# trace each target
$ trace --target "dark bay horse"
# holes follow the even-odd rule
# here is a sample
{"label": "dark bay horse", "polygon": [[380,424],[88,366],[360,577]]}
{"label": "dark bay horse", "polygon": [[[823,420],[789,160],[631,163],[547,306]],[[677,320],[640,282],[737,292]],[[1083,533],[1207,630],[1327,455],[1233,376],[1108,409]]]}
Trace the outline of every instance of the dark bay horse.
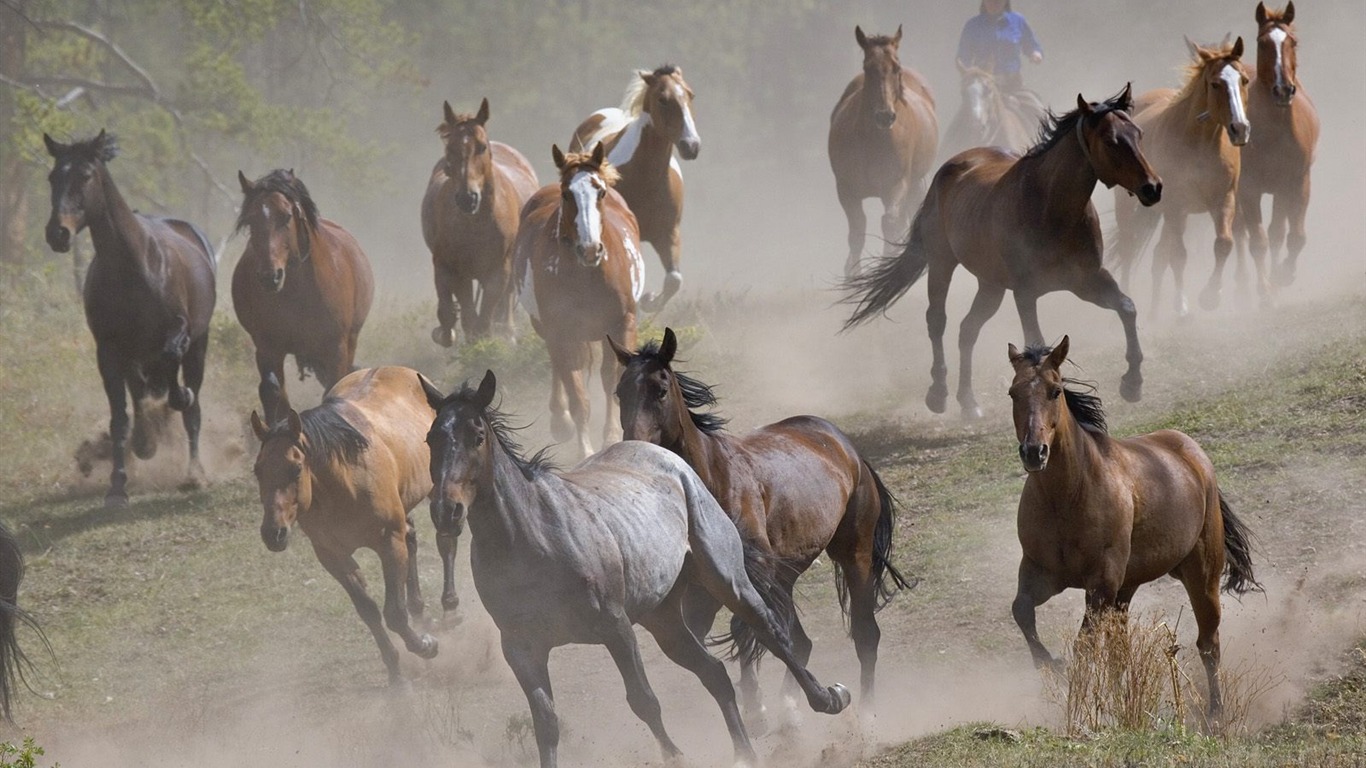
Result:
{"label": "dark bay horse", "polygon": [[883,237],[889,246],[904,239],[912,209],[923,195],[923,180],[932,168],[937,151],[938,129],[933,94],[918,73],[902,67],[897,53],[903,32],[899,26],[895,35],[868,36],[857,26],[854,34],[863,54],[862,72],[849,83],[831,115],[828,142],[829,161],[835,177],[837,195],[848,221],[848,254],[845,265],[846,277],[856,274],[866,238],[867,222],[862,200],[872,197],[880,199],[884,209],[881,226]]}
{"label": "dark bay horse", "polygon": [[1136,328],[1137,309],[1102,265],[1103,247],[1098,217],[1090,198],[1097,183],[1122,186],[1149,207],[1163,196],[1163,183],[1149,165],[1140,146],[1142,133],[1129,116],[1131,91],[1128,86],[1118,95],[1102,103],[1088,103],[1078,94],[1076,109],[1061,116],[1050,115],[1039,142],[1021,157],[998,148],[974,148],[952,158],[938,170],[901,256],[881,259],[874,268],[846,282],[846,302],[857,306],[845,329],[869,320],[900,298],[928,269],[929,306],[926,317],[933,348],[932,383],[925,401],[934,413],[944,412],[948,393],[943,343],[946,322],[945,303],[952,274],[960,263],[978,278],[979,287],[970,311],[961,323],[959,337],[960,374],[957,398],[965,417],[976,418],[982,414],[971,389],[972,353],[982,325],[997,311],[1007,290],[1012,290],[1025,335],[1031,345],[1044,343],[1035,308],[1039,295],[1064,289],[1087,301],[1117,312],[1125,329],[1127,370],[1121,381],[1121,395],[1131,402],[1141,398],[1141,353]]}
{"label": "dark bay horse", "polygon": [[[1311,171],[1320,130],[1319,119],[1312,100],[1304,90],[1297,74],[1297,37],[1293,25],[1295,9],[1292,1],[1280,12],[1270,11],[1260,1],[1255,13],[1258,26],[1256,74],[1249,89],[1247,108],[1250,122],[1257,126],[1257,139],[1243,147],[1238,188],[1238,212],[1258,274],[1263,274],[1268,250],[1271,255],[1273,280],[1282,286],[1293,283],[1297,261],[1306,241],[1305,221],[1310,192]],[[1263,224],[1261,201],[1263,195],[1272,195],[1270,238]],[[1285,260],[1277,262],[1283,247],[1287,250]]]}
{"label": "dark bay horse", "polygon": [[613,186],[619,180],[614,166],[605,159],[605,145],[597,144],[591,153],[562,153],[556,145],[551,152],[561,179],[535,193],[524,208],[515,246],[521,301],[538,333],[547,343],[552,369],[550,406],[552,434],[559,441],[574,439],[574,448],[580,457],[593,453],[588,435],[589,405],[583,378],[592,361],[591,344],[603,343],[601,373],[606,402],[604,445],[619,436],[613,390],[617,377],[617,360],[607,349],[606,335],[635,345],[637,305],[643,287],[644,269],[636,218]]}
{"label": "dark bay horse", "polygon": [[[678,344],[672,329],[665,328],[662,344],[648,343],[635,353],[613,343],[613,350],[624,368],[617,390],[625,439],[648,441],[676,453],[692,467],[737,526],[743,539],[776,562],[774,577],[789,598],[798,578],[824,550],[839,573],[838,593],[861,666],[861,698],[866,705],[872,703],[880,630],[873,614],[899,589],[911,586],[891,563],[896,506],[891,493],[844,433],[828,421],[812,416],[795,416],[737,437],[725,432],[720,416],[694,411],[717,402],[709,386],[672,368]],[[721,604],[700,594],[701,604],[689,606],[689,622],[698,637],[706,634]],[[741,684],[747,716],[761,709],[753,663],[742,663]],[[813,644],[795,616],[792,626],[793,652],[800,665],[808,662]],[[731,634],[742,634],[737,621]]]}
{"label": "dark bay horse", "polygon": [[1208,677],[1210,714],[1220,713],[1219,663],[1220,579],[1226,573],[1222,590],[1239,595],[1262,588],[1255,578],[1250,555],[1250,532],[1229,506],[1217,485],[1213,465],[1198,444],[1185,434],[1171,429],[1129,438],[1112,438],[1107,432],[1099,397],[1070,388],[1059,370],[1068,355],[1069,340],[1065,335],[1056,348],[1030,347],[1023,353],[1010,344],[1009,358],[1015,372],[1010,391],[1020,457],[1028,474],[1018,506],[1018,535],[1023,551],[1012,612],[1039,667],[1056,663],[1037,636],[1035,608],[1067,588],[1086,590],[1085,632],[1100,610],[1126,610],[1138,587],[1167,574],[1183,582],[1198,626],[1197,646]]}
{"label": "dark bay horse", "polygon": [[45,634],[32,616],[17,604],[18,589],[24,577],[25,566],[22,552],[14,535],[6,526],[0,523],[0,716],[12,723],[12,705],[16,684],[25,680],[26,671],[33,667],[18,641],[17,628],[23,624],[36,634],[39,644],[51,655],[52,649]]}
{"label": "dark bay horse", "polygon": [[239,181],[244,197],[236,228],[250,232],[247,246],[233,273],[232,292],[235,314],[254,342],[256,363],[261,380],[259,394],[268,424],[278,422],[291,407],[284,383],[284,357],[293,353],[300,371],[312,371],[327,390],[353,370],[357,341],[373,299],[374,281],[369,260],[354,237],[336,222],[321,217],[305,185],[291,171],[278,169],[251,183],[239,170]]}
{"label": "dark bay horse", "polygon": [[98,368],[111,412],[109,428],[113,467],[104,505],[117,508],[128,504],[125,447],[129,436],[128,395],[133,403],[132,448],[137,458],[150,459],[157,450],[156,437],[144,413],[144,400],[166,396],[169,407],[180,412],[189,443],[189,483],[197,487],[205,478],[199,455],[201,405],[198,395],[204,374],[211,316],[215,303],[215,258],[203,231],[183,220],[135,214],[121,195],[106,165],[117,153],[115,137],[102,130],[95,138],[63,145],[44,133],[44,143],[55,164],[49,176],[53,207],[45,232],[48,245],[56,252],[67,252],[75,235],[89,225],[95,252],[83,288],[85,315],[95,341]]}
{"label": "dark bay horse", "polygon": [[674,155],[674,148],[685,161],[697,158],[701,143],[692,112],[693,92],[676,65],[664,65],[652,71],[638,70],[626,89],[621,108],[600,109],[580,124],[568,146],[570,152],[589,152],[598,142],[607,146],[608,159],[621,175],[617,189],[639,222],[640,238],[654,246],[666,273],[662,292],[643,295],[640,306],[646,311],[658,312],[681,287],[681,225],[684,189],[681,168]]}
{"label": "dark bay horse", "polygon": [[843,686],[823,687],[794,655],[782,616],[792,609],[784,594],[773,582],[751,581],[757,550],[745,547],[735,527],[695,473],[680,457],[658,446],[638,441],[615,443],[563,475],[550,470],[540,455],[524,459],[502,414],[492,407],[497,381],[490,370],[476,390],[466,386],[447,397],[423,380],[422,385],[437,415],[428,434],[435,505],[467,518],[472,536],[470,558],[476,590],[501,633],[502,651],[529,702],[542,767],[555,765],[559,731],[548,667],[550,650],[566,644],[606,645],[625,683],[629,707],[653,732],[667,761],[681,754],[664,729],[659,703],[646,677],[633,626],[639,624],[653,635],[666,657],[697,675],[722,710],[738,763],[755,764],[756,756],[736,706],[734,689],[722,662],[709,654],[685,620],[683,605],[686,593],[701,589],[746,621],[764,646],[787,665],[800,684],[813,711],[834,714],[848,706],[850,696]]}
{"label": "dark bay horse", "polygon": [[[416,558],[417,539],[410,510],[430,496],[429,453],[424,438],[434,416],[415,371],[400,367],[381,367],[351,372],[328,391],[323,404],[303,412],[287,411],[280,422],[267,426],[253,410],[251,423],[261,445],[254,467],[264,514],[260,532],[265,546],[274,553],[287,548],[290,529],[297,521],[322,566],[341,584],[378,645],[391,685],[402,685],[398,653],[384,626],[402,637],[407,650],[427,660],[438,654],[437,640],[414,631],[408,620],[423,613]],[[364,547],[377,553],[383,569],[385,599],[382,611],[370,596],[353,553]]]}
{"label": "dark bay horse", "polygon": [[[1177,92],[1159,91],[1140,97],[1148,105],[1134,117],[1144,132],[1144,145],[1153,165],[1166,182],[1163,206],[1144,212],[1118,194],[1115,203],[1117,232],[1112,253],[1126,287],[1129,274],[1161,218],[1162,230],[1153,257],[1154,303],[1159,304],[1163,276],[1170,267],[1176,286],[1175,309],[1182,317],[1189,311],[1183,282],[1187,253],[1183,239],[1188,215],[1209,213],[1216,230],[1214,270],[1200,296],[1201,306],[1210,310],[1217,308],[1221,297],[1224,267],[1233,246],[1232,235],[1241,162],[1239,147],[1249,142],[1251,126],[1246,113],[1248,74],[1241,61],[1243,42],[1241,36],[1231,45],[1203,47],[1187,41],[1193,60],[1188,69],[1187,83]],[[1269,285],[1262,278],[1260,290],[1263,297],[1269,296]]]}
{"label": "dark bay horse", "polygon": [[[510,145],[490,140],[485,126],[489,118],[488,99],[484,99],[476,115],[454,113],[448,101],[444,103],[444,122],[437,129],[444,144],[444,157],[434,166],[421,208],[423,238],[432,255],[438,306],[438,326],[432,330],[433,341],[447,348],[454,344],[457,314],[468,339],[485,338],[497,324],[511,334],[516,286],[512,278],[514,246],[522,204],[541,186],[528,160]],[[475,300],[475,281],[479,284],[480,301]]]}
{"label": "dark bay horse", "polygon": [[1003,91],[991,73],[979,68],[966,66],[957,61],[960,77],[961,104],[945,135],[944,154],[950,156],[964,150],[980,146],[998,146],[1012,151],[1023,152],[1033,143],[1035,120],[1024,117],[1026,110],[1018,104],[1016,97]]}

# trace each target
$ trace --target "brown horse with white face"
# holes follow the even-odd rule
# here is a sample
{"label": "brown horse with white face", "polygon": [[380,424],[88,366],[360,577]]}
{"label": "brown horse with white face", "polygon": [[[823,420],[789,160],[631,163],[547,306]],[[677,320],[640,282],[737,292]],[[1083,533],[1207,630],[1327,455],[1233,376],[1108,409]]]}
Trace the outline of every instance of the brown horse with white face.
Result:
{"label": "brown horse with white face", "polygon": [[580,459],[594,452],[588,436],[589,404],[583,380],[592,359],[591,344],[603,344],[601,376],[607,406],[603,438],[604,446],[620,436],[613,390],[618,375],[616,358],[607,347],[607,336],[635,345],[637,304],[643,285],[644,269],[636,218],[613,186],[619,180],[615,168],[606,159],[605,145],[597,144],[591,153],[562,153],[558,146],[552,147],[552,156],[560,174],[560,183],[544,186],[525,205],[515,247],[522,305],[531,317],[533,327],[547,344],[552,370],[550,407],[552,435],[559,441],[574,439],[573,449]]}
{"label": "brown horse with white face", "polygon": [[357,341],[373,300],[374,282],[370,263],[353,235],[335,222],[321,217],[305,185],[291,171],[278,169],[251,183],[239,170],[239,181],[244,197],[236,228],[250,232],[247,246],[233,273],[232,288],[234,312],[254,342],[256,363],[260,377],[259,394],[268,423],[278,422],[291,407],[284,383],[284,357],[293,353],[300,371],[312,371],[327,390],[353,369]]}
{"label": "brown horse with white face", "polygon": [[[421,209],[423,237],[432,256],[438,305],[438,326],[432,330],[433,341],[447,348],[454,344],[457,315],[468,339],[485,338],[497,324],[505,333],[512,334],[515,283],[512,279],[513,249],[522,205],[540,185],[530,164],[520,152],[505,143],[490,140],[486,127],[490,112],[487,98],[482,101],[477,114],[455,114],[448,102],[444,103],[444,121],[438,130],[445,147],[444,156],[433,169]],[[481,295],[476,303],[475,282]]]}
{"label": "brown horse with white face", "polygon": [[845,265],[845,276],[856,274],[866,239],[867,220],[862,200],[876,197],[883,203],[882,235],[889,247],[904,240],[912,210],[923,194],[923,179],[931,171],[937,151],[938,131],[934,100],[928,86],[918,74],[901,66],[898,50],[902,35],[900,26],[894,36],[868,36],[857,26],[854,33],[864,56],[862,72],[849,83],[831,115],[828,143],[829,162],[835,177],[838,198],[848,221],[848,254]]}
{"label": "brown horse with white face", "polygon": [[[1241,61],[1244,48],[1241,36],[1231,45],[1203,47],[1187,41],[1192,57],[1187,81],[1179,91],[1158,91],[1141,96],[1138,100],[1148,105],[1134,117],[1144,132],[1147,155],[1166,183],[1163,206],[1143,212],[1122,196],[1115,196],[1117,232],[1113,253],[1124,283],[1161,218],[1162,230],[1153,258],[1154,304],[1160,303],[1162,280],[1168,267],[1172,270],[1176,288],[1175,309],[1182,317],[1188,313],[1183,276],[1188,252],[1183,240],[1188,215],[1207,213],[1215,224],[1214,269],[1200,296],[1201,306],[1210,310],[1219,307],[1225,264],[1233,246],[1232,236],[1241,163],[1241,147],[1249,142],[1252,127],[1247,115],[1248,73]],[[1263,279],[1262,295],[1268,295]]]}
{"label": "brown horse with white face", "polygon": [[684,189],[681,168],[674,155],[675,148],[684,161],[696,159],[702,145],[693,116],[693,92],[676,65],[664,65],[652,71],[639,70],[628,85],[620,108],[604,108],[580,123],[568,145],[570,152],[588,152],[599,142],[607,147],[607,159],[621,176],[616,188],[638,221],[640,238],[654,246],[666,273],[661,293],[648,293],[641,299],[641,309],[657,313],[681,287],[681,225]]}
{"label": "brown horse with white face", "polygon": [[[1280,286],[1293,283],[1297,260],[1306,243],[1305,218],[1310,195],[1311,169],[1321,125],[1314,105],[1296,73],[1298,40],[1293,24],[1296,10],[1292,1],[1280,12],[1269,10],[1259,1],[1255,15],[1258,26],[1256,74],[1248,92],[1248,117],[1257,127],[1257,140],[1244,147],[1238,189],[1238,213],[1259,275],[1265,275],[1266,254],[1271,253],[1272,277]],[[1264,194],[1272,197],[1270,236],[1263,224],[1261,201]],[[1277,262],[1283,247],[1286,252],[1285,260]]]}
{"label": "brown horse with white face", "polygon": [[1061,116],[1051,115],[1040,141],[1021,157],[1000,148],[977,148],[958,154],[940,168],[916,217],[902,255],[881,259],[875,267],[846,282],[847,302],[857,306],[845,329],[869,320],[892,305],[928,270],[928,306],[926,317],[933,349],[932,382],[925,404],[936,414],[945,411],[948,393],[943,341],[947,320],[945,308],[950,280],[959,263],[976,276],[979,288],[959,333],[960,375],[957,399],[966,418],[978,418],[982,414],[971,389],[972,353],[982,326],[998,310],[1007,290],[1012,290],[1025,336],[1032,345],[1044,343],[1036,311],[1039,296],[1061,289],[1118,314],[1125,330],[1128,369],[1121,380],[1120,394],[1131,402],[1141,398],[1143,357],[1136,330],[1137,309],[1102,264],[1103,248],[1098,216],[1091,198],[1097,183],[1124,188],[1148,207],[1163,197],[1163,185],[1140,149],[1141,131],[1128,114],[1131,92],[1127,85],[1121,93],[1105,102],[1089,103],[1078,94],[1076,109]]}
{"label": "brown horse with white face", "polygon": [[1129,438],[1113,438],[1108,434],[1099,397],[1071,388],[1060,370],[1069,350],[1067,336],[1054,349],[1035,345],[1022,352],[1010,344],[1009,359],[1015,374],[1009,390],[1021,462],[1028,473],[1019,503],[1017,524],[1022,556],[1012,611],[1038,667],[1057,664],[1038,638],[1035,608],[1065,589],[1083,589],[1087,595],[1083,632],[1092,627],[1097,611],[1126,610],[1138,588],[1167,574],[1183,582],[1198,626],[1197,646],[1208,677],[1210,714],[1218,716],[1221,706],[1218,676],[1221,575],[1224,591],[1241,595],[1260,588],[1252,569],[1249,532],[1222,497],[1210,459],[1192,438],[1172,429]]}
{"label": "brown horse with white face", "polygon": [[129,438],[128,396],[133,400],[132,447],[135,456],[146,460],[156,454],[157,442],[143,409],[148,398],[164,397],[171,408],[180,412],[189,443],[189,483],[196,486],[204,480],[198,443],[201,421],[200,387],[203,381],[211,318],[216,299],[214,255],[206,237],[195,225],[173,218],[153,217],[135,213],[120,194],[106,165],[117,153],[115,137],[102,130],[95,138],[65,145],[44,134],[45,145],[55,164],[49,176],[53,208],[44,234],[53,251],[67,252],[76,234],[89,225],[95,251],[83,288],[86,319],[95,341],[98,368],[110,409],[110,444],[113,467],[104,505],[117,508],[128,504],[125,446]]}
{"label": "brown horse with white face", "polygon": [[[437,640],[413,631],[408,619],[423,613],[416,558],[417,541],[410,510],[430,496],[429,450],[424,438],[436,413],[427,402],[419,373],[403,367],[383,367],[353,372],[329,390],[322,405],[299,414],[289,409],[277,423],[267,426],[254,411],[250,420],[261,445],[254,467],[264,514],[260,533],[266,548],[275,553],[287,549],[291,527],[298,523],[322,566],[341,584],[376,641],[392,685],[402,684],[398,653],[384,627],[400,636],[409,651],[427,660],[438,654]],[[369,597],[362,572],[352,555],[363,547],[377,553],[383,569],[385,596],[383,610]]]}

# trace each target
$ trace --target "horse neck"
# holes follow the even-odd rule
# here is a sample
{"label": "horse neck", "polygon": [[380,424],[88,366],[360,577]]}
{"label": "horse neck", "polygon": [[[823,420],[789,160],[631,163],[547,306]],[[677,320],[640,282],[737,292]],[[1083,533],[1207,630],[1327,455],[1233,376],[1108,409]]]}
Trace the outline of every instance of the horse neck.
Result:
{"label": "horse neck", "polygon": [[528,510],[533,510],[538,503],[535,480],[527,479],[497,438],[490,436],[493,441],[491,452],[492,465],[487,476],[478,483],[476,500],[469,509],[468,519],[472,534],[480,538],[482,546],[507,547],[520,538],[519,534],[531,520]]}
{"label": "horse neck", "polygon": [[1182,92],[1170,103],[1164,116],[1171,120],[1179,121],[1179,130],[1196,138],[1202,143],[1219,144],[1225,135],[1225,126],[1213,119],[1201,116],[1209,114],[1211,106],[1202,83],[1197,83],[1193,88]]}
{"label": "horse neck", "polygon": [[1092,484],[1089,469],[1099,463],[1097,452],[1097,438],[1081,426],[1072,415],[1069,408],[1064,405],[1052,446],[1046,468],[1034,475],[1055,496],[1067,499],[1078,499]]}
{"label": "horse neck", "polygon": [[148,234],[117,188],[106,166],[99,162],[96,166],[98,176],[100,195],[100,204],[97,210],[87,210],[88,223],[97,256],[121,258],[131,261],[141,267],[145,267],[145,255],[147,250]]}
{"label": "horse neck", "polygon": [[1070,128],[1067,136],[1062,137],[1044,152],[1034,157],[1022,157],[1017,163],[1017,169],[1023,172],[1024,183],[1030,187],[1029,195],[1041,201],[1044,219],[1055,221],[1077,218],[1085,216],[1098,179],[1089,159],[1084,154],[1075,128]]}
{"label": "horse neck", "polygon": [[693,421],[687,409],[680,405],[679,409],[679,437],[670,444],[662,446],[678,455],[696,471],[706,487],[716,493],[720,490],[716,486],[722,478],[718,469],[724,469],[728,462],[727,440],[725,435],[708,433],[699,428]]}
{"label": "horse neck", "polygon": [[[613,161],[619,169],[627,165],[631,167],[633,176],[639,177],[643,174],[662,174],[667,172],[672,154],[673,145],[663,135],[655,124],[648,112],[642,112],[624,131],[639,130],[638,142],[629,159],[620,163]],[[646,121],[643,125],[636,127],[635,121]]]}

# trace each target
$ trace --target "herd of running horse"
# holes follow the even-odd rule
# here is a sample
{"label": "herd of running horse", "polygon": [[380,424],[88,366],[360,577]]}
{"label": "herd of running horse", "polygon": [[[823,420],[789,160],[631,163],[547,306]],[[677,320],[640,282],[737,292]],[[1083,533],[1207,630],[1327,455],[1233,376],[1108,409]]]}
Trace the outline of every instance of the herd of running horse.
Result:
{"label": "herd of running horse", "polygon": [[[231,283],[234,311],[254,343],[262,414],[252,412],[264,545],[280,552],[297,523],[325,569],[341,583],[377,642],[392,683],[403,682],[392,631],[414,655],[431,659],[439,643],[410,624],[422,611],[412,510],[427,499],[444,571],[442,607],[458,612],[453,565],[458,537],[470,526],[473,583],[502,634],[502,650],[530,704],[542,765],[554,765],[558,731],[547,667],[549,650],[568,643],[605,644],[625,680],[631,709],[650,727],[666,756],[677,755],[642,667],[633,625],[649,630],[667,657],[695,673],[719,704],[740,761],[756,758],[743,719],[763,716],[754,662],[766,648],[788,667],[787,691],[800,689],[815,712],[839,713],[851,700],[843,685],[822,686],[805,667],[812,645],[793,607],[794,582],[825,551],[861,666],[861,697],[872,702],[880,632],[874,613],[910,581],[891,563],[896,500],[850,439],[828,420],[799,415],[740,436],[727,433],[708,385],[673,368],[677,338],[636,345],[637,312],[658,310],[680,289],[680,163],[701,151],[690,88],[677,66],[635,74],[620,107],[594,112],[552,156],[560,179],[542,187],[525,156],[488,136],[489,101],[471,115],[444,108],[442,157],[433,169],[420,214],[439,299],[433,341],[450,348],[459,325],[468,339],[511,333],[518,300],[550,351],[552,432],[584,461],[566,472],[522,451],[496,401],[496,375],[448,393],[417,371],[393,366],[354,370],[355,348],[374,295],[372,270],[354,236],[320,214],[301,180],[287,169],[240,181],[243,197],[237,228],[249,234]],[[1117,96],[1045,118],[1038,140],[1004,124],[1006,101],[983,71],[963,69],[964,107],[952,140],[1016,145],[966,148],[932,171],[939,145],[933,94],[920,77],[898,63],[900,36],[855,35],[865,61],[831,115],[829,155],[849,227],[845,284],[851,327],[879,315],[928,271],[932,383],[925,402],[937,413],[947,406],[944,297],[959,263],[978,277],[978,292],[960,329],[958,402],[968,418],[981,415],[971,385],[972,348],[983,324],[1013,291],[1027,349],[1010,348],[1013,412],[1026,479],[1018,513],[1022,556],[1013,613],[1039,666],[1056,664],[1035,633],[1035,607],[1066,588],[1084,588],[1088,614],[1127,606],[1137,587],[1168,573],[1184,582],[1195,613],[1212,714],[1219,714],[1219,592],[1256,590],[1247,531],[1219,491],[1209,459],[1190,437],[1172,430],[1126,439],[1109,437],[1098,398],[1070,385],[1062,371],[1070,342],[1046,348],[1034,305],[1041,294],[1064,289],[1121,315],[1128,343],[1121,395],[1137,401],[1143,384],[1134,304],[1105,267],[1101,229],[1091,198],[1097,182],[1119,188],[1114,259],[1126,274],[1161,219],[1153,278],[1172,270],[1182,313],[1185,217],[1207,212],[1216,223],[1215,270],[1200,300],[1215,307],[1235,235],[1247,233],[1263,300],[1272,298],[1265,255],[1289,248],[1274,277],[1288,283],[1302,247],[1317,117],[1297,78],[1293,3],[1278,13],[1257,4],[1256,73],[1242,64],[1243,41],[1192,47],[1188,81],[1179,89]],[[204,479],[198,456],[202,385],[215,296],[215,258],[201,230],[181,220],[136,214],[122,198],[107,167],[118,148],[104,131],[69,145],[44,136],[54,162],[48,244],[61,252],[87,227],[96,249],[84,286],[84,304],[109,405],[113,467],[106,505],[127,504],[126,448],[147,459],[157,448],[144,408],[161,397],[184,417],[192,481]],[[8,714],[10,683],[23,655],[13,643],[18,569],[0,569],[0,700]],[[600,341],[607,410],[601,451],[592,451],[584,376]],[[283,362],[290,354],[327,388],[322,405],[296,412],[285,392]],[[704,642],[722,606],[733,614],[728,636],[741,663],[740,694]],[[861,269],[867,197],[881,198],[888,254]],[[353,554],[362,547],[378,552],[385,578],[383,606],[369,597]],[[643,240],[651,243],[667,273],[659,294],[644,292]],[[1271,238],[1261,226],[1260,201],[1273,194]]]}

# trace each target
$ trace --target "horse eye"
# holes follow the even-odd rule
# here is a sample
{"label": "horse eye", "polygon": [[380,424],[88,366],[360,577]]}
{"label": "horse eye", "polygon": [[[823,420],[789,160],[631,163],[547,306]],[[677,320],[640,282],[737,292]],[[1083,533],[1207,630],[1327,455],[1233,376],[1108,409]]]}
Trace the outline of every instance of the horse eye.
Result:
{"label": "horse eye", "polygon": [[606,188],[601,188],[597,190],[597,195],[600,200],[605,197],[606,192]]}
{"label": "horse eye", "polygon": [[1050,400],[1055,400],[1062,395],[1063,391],[1061,388],[1056,388],[1049,391],[1048,396]]}
{"label": "horse eye", "polygon": [[656,399],[662,401],[666,399],[669,393],[667,388],[661,388],[656,394]]}
{"label": "horse eye", "polygon": [[562,198],[567,202],[572,202],[573,198],[572,194],[569,190],[562,191]]}
{"label": "horse eye", "polygon": [[480,155],[484,154],[487,148],[485,145],[477,145],[475,149],[475,154]]}

